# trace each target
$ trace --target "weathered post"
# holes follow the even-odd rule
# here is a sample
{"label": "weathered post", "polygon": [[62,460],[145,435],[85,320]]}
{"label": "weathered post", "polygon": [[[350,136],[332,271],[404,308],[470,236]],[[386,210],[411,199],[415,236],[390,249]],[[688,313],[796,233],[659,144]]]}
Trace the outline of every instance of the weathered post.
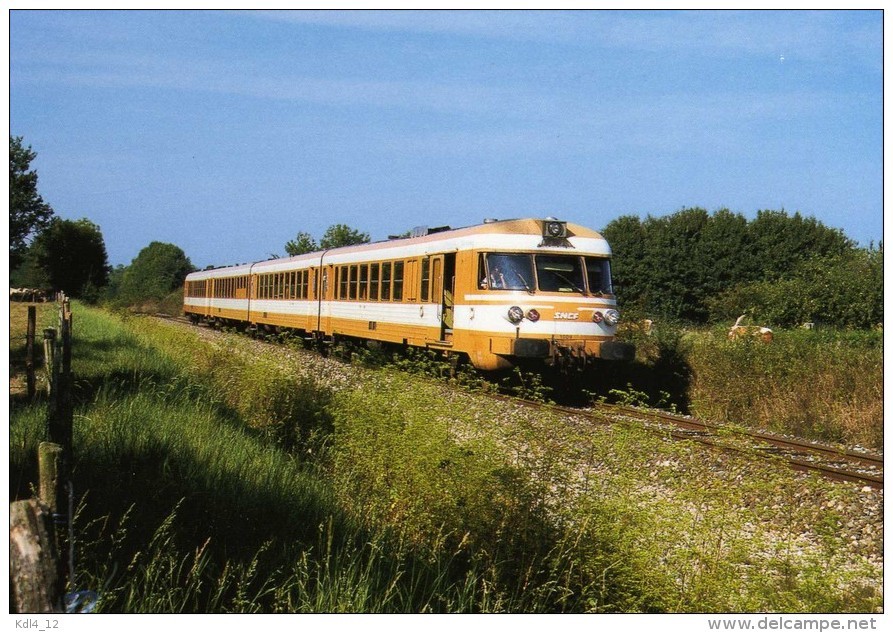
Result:
{"label": "weathered post", "polygon": [[48,509],[54,514],[60,514],[60,508],[64,508],[64,483],[63,446],[50,442],[40,442],[38,449],[39,489],[39,498]]}
{"label": "weathered post", "polygon": [[[70,547],[69,534],[71,518],[66,485],[68,478],[68,468],[67,455],[62,445],[50,442],[40,442],[38,450],[39,484],[38,492],[41,503],[49,512],[54,528],[51,534],[56,555]],[[61,563],[57,557],[56,568],[56,575],[63,591],[72,570]]]}
{"label": "weathered post", "polygon": [[34,352],[36,329],[36,306],[28,306],[28,320],[26,338],[26,370],[27,396],[29,401],[33,401],[36,389],[35,382],[34,357]]}
{"label": "weathered post", "polygon": [[47,426],[47,440],[62,445],[65,451],[65,461],[71,461],[73,412],[73,406],[71,390],[71,326],[70,311],[66,318],[64,307],[60,312],[61,335],[57,341],[55,329],[49,328],[44,331],[44,343],[48,373],[49,392]]}
{"label": "weathered post", "polygon": [[57,376],[58,385],[56,389],[57,397],[56,405],[58,421],[57,436],[50,435],[49,440],[58,442],[63,446],[66,463],[72,463],[73,408],[71,362],[72,352],[72,315],[70,307],[70,301],[66,296],[63,300],[60,309],[60,359]]}
{"label": "weathered post", "polygon": [[62,598],[64,591],[64,582],[60,573],[51,511],[35,499],[10,503],[10,585],[11,608],[17,613],[50,613],[63,611]]}
{"label": "weathered post", "polygon": [[52,396],[54,388],[53,382],[54,378],[55,356],[55,346],[56,332],[54,328],[46,328],[43,333],[44,339],[44,349],[45,369],[47,376],[47,386],[48,396]]}

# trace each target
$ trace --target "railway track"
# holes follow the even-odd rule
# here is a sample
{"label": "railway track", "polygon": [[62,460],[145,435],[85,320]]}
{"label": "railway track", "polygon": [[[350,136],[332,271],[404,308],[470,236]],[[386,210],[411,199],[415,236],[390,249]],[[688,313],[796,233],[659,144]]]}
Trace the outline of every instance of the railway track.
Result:
{"label": "railway track", "polygon": [[[600,424],[631,424],[666,435],[674,439],[699,442],[721,450],[776,459],[799,471],[816,473],[833,480],[851,482],[883,490],[883,456],[863,451],[856,451],[779,435],[743,430],[658,410],[600,403],[588,409],[536,402],[512,396],[491,394],[492,398],[515,403],[528,407],[539,408],[585,418]],[[158,314],[157,317],[188,324],[187,318]]]}
{"label": "railway track", "polygon": [[800,472],[814,472],[833,480],[851,482],[883,490],[883,456],[867,452],[851,450],[783,436],[728,427],[666,412],[619,405],[597,404],[590,409],[585,409],[546,404],[504,396],[494,396],[500,399],[512,400],[529,407],[537,407],[586,418],[601,424],[631,424],[681,440],[696,441],[722,450],[777,459]]}

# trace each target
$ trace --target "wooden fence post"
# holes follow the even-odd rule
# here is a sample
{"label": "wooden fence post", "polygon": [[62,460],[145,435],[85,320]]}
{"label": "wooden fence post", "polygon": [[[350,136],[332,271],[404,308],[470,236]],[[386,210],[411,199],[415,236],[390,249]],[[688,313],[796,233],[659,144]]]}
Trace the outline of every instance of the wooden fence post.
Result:
{"label": "wooden fence post", "polygon": [[55,348],[56,330],[53,328],[47,328],[43,330],[44,348],[45,369],[47,376],[47,388],[48,396],[51,396],[54,389],[53,385],[55,361]]}
{"label": "wooden fence post", "polygon": [[73,409],[71,360],[72,356],[72,316],[69,299],[64,297],[59,311],[60,327],[60,339],[57,343],[60,347],[60,361],[58,371],[58,382],[56,407],[58,420],[58,437],[50,436],[48,440],[60,443],[64,449],[64,457],[66,464],[72,461]]}
{"label": "wooden fence post", "polygon": [[36,330],[36,307],[31,304],[28,308],[28,319],[26,339],[26,370],[27,396],[29,401],[33,401],[35,396],[36,388],[35,381],[34,358],[34,350]]}
{"label": "wooden fence post", "polygon": [[30,499],[10,504],[10,593],[13,604],[9,605],[17,613],[44,613],[63,612],[62,598],[64,590],[64,581],[59,573],[58,556],[56,546],[52,513],[36,499]]}
{"label": "wooden fence post", "polygon": [[62,445],[64,452],[64,461],[70,462],[72,455],[73,402],[71,391],[71,313],[64,302],[60,312],[60,337],[56,339],[56,331],[51,328],[44,330],[44,343],[49,373],[49,393],[47,427],[47,440]]}
{"label": "wooden fence post", "polygon": [[65,484],[63,476],[64,472],[63,457],[63,447],[59,444],[48,442],[40,442],[38,449],[39,489],[39,498],[52,513],[59,514],[61,509],[66,508],[64,490]]}

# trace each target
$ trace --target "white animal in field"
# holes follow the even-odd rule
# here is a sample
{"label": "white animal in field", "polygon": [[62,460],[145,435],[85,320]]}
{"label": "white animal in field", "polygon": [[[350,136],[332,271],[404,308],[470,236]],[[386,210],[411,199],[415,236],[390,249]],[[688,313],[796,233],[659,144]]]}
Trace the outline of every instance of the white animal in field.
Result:
{"label": "white animal in field", "polygon": [[730,340],[736,340],[748,338],[756,339],[766,343],[773,341],[773,333],[771,329],[763,326],[750,326],[742,325],[742,321],[746,318],[746,314],[741,314],[729,331],[728,336]]}

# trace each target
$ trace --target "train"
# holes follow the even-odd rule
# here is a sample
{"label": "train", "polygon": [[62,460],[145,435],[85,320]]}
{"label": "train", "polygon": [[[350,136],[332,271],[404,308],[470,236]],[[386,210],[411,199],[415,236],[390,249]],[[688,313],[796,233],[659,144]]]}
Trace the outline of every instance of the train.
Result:
{"label": "train", "polygon": [[252,263],[193,272],[185,279],[183,311],[193,322],[274,332],[291,331],[310,342],[331,343],[346,339],[434,350],[455,361],[464,360],[483,372],[510,369],[520,365],[584,367],[597,360],[630,361],[635,355],[634,345],[617,340],[617,328],[621,318],[612,284],[610,245],[597,231],[551,217],[488,221],[466,228],[417,227],[408,236]]}

